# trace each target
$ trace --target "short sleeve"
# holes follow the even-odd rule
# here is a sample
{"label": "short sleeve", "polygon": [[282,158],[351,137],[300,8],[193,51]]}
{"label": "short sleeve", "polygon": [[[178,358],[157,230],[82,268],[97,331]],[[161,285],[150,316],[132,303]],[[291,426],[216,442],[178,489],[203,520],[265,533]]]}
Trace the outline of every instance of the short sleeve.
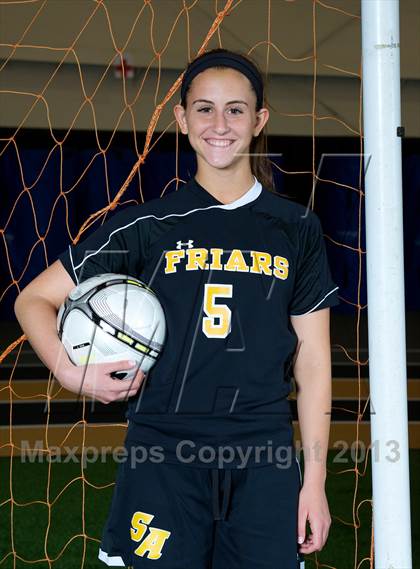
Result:
{"label": "short sleeve", "polygon": [[145,260],[147,245],[147,235],[145,229],[145,221],[141,221],[143,217],[134,215],[130,210],[138,208],[128,208],[114,215],[111,219],[101,226],[88,237],[75,245],[69,245],[67,250],[60,254],[58,258],[75,282],[77,284],[93,276],[104,273],[115,273],[138,277]]}
{"label": "short sleeve", "polygon": [[319,218],[311,211],[301,219],[299,241],[299,252],[297,261],[296,274],[292,299],[289,305],[289,316],[301,316],[320,309],[334,306],[339,304],[338,293],[338,287],[332,279],[327,257],[325,243]]}

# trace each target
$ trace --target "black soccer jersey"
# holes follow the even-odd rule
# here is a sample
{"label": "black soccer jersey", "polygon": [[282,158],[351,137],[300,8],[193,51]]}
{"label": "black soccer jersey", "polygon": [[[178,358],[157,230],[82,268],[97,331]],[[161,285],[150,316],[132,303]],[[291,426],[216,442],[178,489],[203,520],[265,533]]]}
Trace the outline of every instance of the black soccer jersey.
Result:
{"label": "black soccer jersey", "polygon": [[337,287],[331,279],[319,218],[310,210],[266,190],[258,181],[240,198],[229,204],[222,204],[193,179],[174,193],[119,212],[87,239],[62,254],[60,260],[76,283],[101,273],[121,273],[133,276],[147,283],[156,293],[164,308],[167,324],[167,339],[161,357],[149,373],[137,395],[129,401],[127,415],[129,422],[127,438],[155,451],[156,459],[205,467],[267,464],[277,448],[292,442],[292,426],[288,396],[290,389],[290,363],[298,340],[288,317],[304,315],[316,310],[338,304]]}

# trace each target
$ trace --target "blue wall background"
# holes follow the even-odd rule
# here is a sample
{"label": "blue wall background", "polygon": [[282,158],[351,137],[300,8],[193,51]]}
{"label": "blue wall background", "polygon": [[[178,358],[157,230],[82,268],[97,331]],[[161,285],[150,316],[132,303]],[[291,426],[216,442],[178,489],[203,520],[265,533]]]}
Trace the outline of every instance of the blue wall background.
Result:
{"label": "blue wall background", "polygon": [[[15,279],[23,275],[20,286],[24,286],[57,258],[58,254],[66,248],[69,238],[66,227],[67,219],[71,234],[75,235],[87,217],[108,203],[106,192],[106,173],[112,198],[123,184],[136,160],[132,139],[121,137],[115,140],[106,154],[106,163],[96,146],[90,135],[79,134],[68,144],[62,146],[62,157],[58,147],[54,148],[47,133],[31,131],[21,135],[17,145],[26,187],[32,186],[30,192],[22,192],[23,188],[16,148],[11,144],[0,154],[0,181],[1,185],[0,230],[7,224],[0,247],[0,296],[11,283],[5,243]],[[360,166],[359,141],[355,139],[322,139],[316,143],[316,161],[319,177],[329,182],[317,182],[315,193],[315,210],[322,222],[324,233],[333,240],[358,249],[360,195],[358,191]],[[419,310],[420,268],[420,141],[403,141],[403,185],[404,211],[406,304],[408,310]],[[308,203],[312,187],[312,140],[300,138],[269,138],[269,150],[284,155],[271,158],[281,168],[287,171],[307,171],[307,174],[287,175],[275,169],[276,188],[280,193],[304,204]],[[173,135],[167,135],[164,141],[151,152],[141,170],[141,188],[145,200],[159,197],[161,191],[176,175],[175,142]],[[357,304],[359,265],[359,253],[336,245],[327,238],[326,243],[333,278],[340,287],[340,296],[353,304]],[[185,180],[195,174],[195,158],[189,147],[181,145],[178,164],[178,176]],[[18,288],[11,286],[0,303],[0,318],[14,320],[13,304]],[[139,178],[135,177],[124,197],[124,202],[141,203]],[[366,305],[365,254],[361,258],[361,304]],[[364,203],[362,199],[360,246],[365,251],[364,218]],[[32,205],[35,211],[39,234],[45,236],[45,248],[41,242],[32,250],[38,239],[35,226]],[[333,310],[341,312],[354,312],[351,304],[343,303]],[[58,200],[62,162],[62,189],[67,192],[68,211],[63,195]],[[73,191],[69,192],[92,159],[93,161],[86,174]],[[170,183],[166,191],[175,191],[175,183]],[[355,188],[354,191],[336,184],[344,184]],[[93,231],[102,221],[98,220],[89,231]],[[45,170],[40,172],[50,152]],[[143,148],[140,134],[139,147]]]}

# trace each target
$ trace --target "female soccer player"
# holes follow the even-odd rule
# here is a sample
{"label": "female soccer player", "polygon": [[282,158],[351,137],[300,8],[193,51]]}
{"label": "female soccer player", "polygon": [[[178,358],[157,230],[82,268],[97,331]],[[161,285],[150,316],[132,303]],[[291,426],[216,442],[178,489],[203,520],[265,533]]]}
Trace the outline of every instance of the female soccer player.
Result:
{"label": "female soccer player", "polygon": [[[260,150],[268,117],[261,74],[249,57],[221,49],[207,52],[190,63],[182,79],[181,102],[174,107],[176,121],[197,155],[196,176],[174,193],[119,212],[82,243],[71,247],[20,294],[16,303],[16,314],[34,349],[64,387],[107,403],[128,397],[126,459],[120,466],[109,515],[99,550],[99,558],[110,566],[156,567],[160,569],[297,569],[300,555],[323,549],[331,521],[324,489],[329,425],[331,370],[329,328],[329,307],[337,304],[337,288],[330,277],[320,223],[315,214],[271,191],[271,173]],[[111,379],[111,372],[127,369],[130,363],[88,365],[86,372],[74,366],[64,353],[55,328],[56,311],[74,285],[99,273],[122,273],[140,278],[154,289],[164,307],[168,332],[164,353],[146,377],[139,371],[132,383]],[[302,482],[295,454],[289,400],[292,367],[297,389],[297,404],[305,467]]]}

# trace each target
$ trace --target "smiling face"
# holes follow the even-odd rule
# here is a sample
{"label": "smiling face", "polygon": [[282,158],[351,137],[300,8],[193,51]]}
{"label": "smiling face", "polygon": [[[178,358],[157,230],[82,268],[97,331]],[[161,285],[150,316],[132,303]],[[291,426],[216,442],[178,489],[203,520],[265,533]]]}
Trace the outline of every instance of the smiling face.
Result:
{"label": "smiling face", "polygon": [[182,133],[187,134],[191,145],[197,154],[198,170],[207,169],[233,169],[245,167],[250,169],[249,149],[252,138],[260,133],[268,119],[268,109],[261,109],[256,113],[256,96],[249,81],[245,75],[231,68],[209,68],[195,77],[191,83],[187,96],[187,108],[185,109],[180,105],[175,105],[174,112]]}

